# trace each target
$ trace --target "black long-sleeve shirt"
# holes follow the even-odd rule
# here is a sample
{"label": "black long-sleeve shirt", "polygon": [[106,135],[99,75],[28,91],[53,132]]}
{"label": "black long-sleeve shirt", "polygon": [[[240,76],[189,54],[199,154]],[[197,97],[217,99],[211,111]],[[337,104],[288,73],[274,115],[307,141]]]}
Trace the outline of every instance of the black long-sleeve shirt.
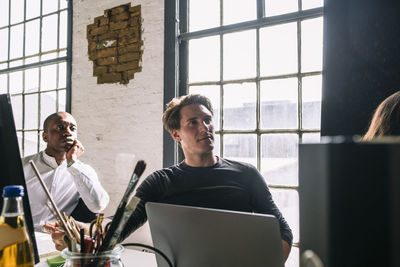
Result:
{"label": "black long-sleeve shirt", "polygon": [[209,208],[268,214],[274,215],[279,221],[282,240],[283,239],[291,245],[293,238],[291,230],[289,226],[274,202],[268,187],[262,176],[256,168],[250,164],[219,158],[218,162],[214,165],[209,167],[191,167],[183,162],[177,165],[157,171],[148,176],[138,188],[136,194],[141,200],[139,204],[124,229],[120,239],[121,241],[143,224],[147,219],[145,208],[145,203],[149,201],[153,202]]}

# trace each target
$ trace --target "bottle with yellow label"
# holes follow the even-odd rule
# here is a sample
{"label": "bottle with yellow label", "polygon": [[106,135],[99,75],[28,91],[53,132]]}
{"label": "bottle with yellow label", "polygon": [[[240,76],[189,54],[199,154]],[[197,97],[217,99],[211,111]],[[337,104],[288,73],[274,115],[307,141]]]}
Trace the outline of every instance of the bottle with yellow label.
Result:
{"label": "bottle with yellow label", "polygon": [[6,186],[3,190],[3,199],[4,197],[2,212],[0,218],[0,267],[34,267],[34,256],[32,243],[25,226],[23,206],[22,198],[24,195],[24,188],[18,185],[16,186]]}

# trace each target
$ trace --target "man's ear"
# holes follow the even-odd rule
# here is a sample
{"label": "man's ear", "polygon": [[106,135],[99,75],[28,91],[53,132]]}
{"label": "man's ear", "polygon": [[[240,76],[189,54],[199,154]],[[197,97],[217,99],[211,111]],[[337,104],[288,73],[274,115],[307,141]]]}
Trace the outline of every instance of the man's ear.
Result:
{"label": "man's ear", "polygon": [[180,135],[178,130],[173,129],[173,131],[172,129],[170,133],[171,135],[171,136],[174,140],[175,141],[179,143],[181,140]]}
{"label": "man's ear", "polygon": [[44,133],[43,131],[42,136],[43,141],[47,143],[48,141],[48,135],[45,131]]}

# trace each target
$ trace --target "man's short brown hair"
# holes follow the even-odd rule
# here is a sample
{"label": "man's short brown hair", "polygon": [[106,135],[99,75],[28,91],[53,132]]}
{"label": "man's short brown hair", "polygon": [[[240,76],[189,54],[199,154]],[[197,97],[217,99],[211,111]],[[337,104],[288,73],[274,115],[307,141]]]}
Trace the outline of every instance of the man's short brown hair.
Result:
{"label": "man's short brown hair", "polygon": [[208,98],[202,95],[198,94],[191,94],[187,95],[174,98],[167,104],[165,112],[163,114],[163,124],[166,130],[171,133],[172,130],[176,130],[180,129],[180,118],[181,120],[180,110],[185,106],[193,104],[200,104],[206,107],[211,113],[213,116],[213,110],[211,102]]}

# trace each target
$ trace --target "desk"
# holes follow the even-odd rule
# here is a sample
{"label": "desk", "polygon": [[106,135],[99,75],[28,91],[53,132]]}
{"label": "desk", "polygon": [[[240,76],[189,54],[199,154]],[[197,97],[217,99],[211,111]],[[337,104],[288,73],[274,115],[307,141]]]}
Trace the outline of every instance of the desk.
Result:
{"label": "desk", "polygon": [[[157,267],[156,259],[154,254],[146,252],[143,252],[131,249],[126,248],[122,254],[121,259],[124,264],[124,266],[128,267]],[[47,257],[59,254],[59,251],[55,250],[54,245],[51,240],[50,234],[40,233],[35,232],[36,242],[37,240],[38,249],[40,257],[40,262],[34,266],[37,267],[48,267],[46,260]]]}

